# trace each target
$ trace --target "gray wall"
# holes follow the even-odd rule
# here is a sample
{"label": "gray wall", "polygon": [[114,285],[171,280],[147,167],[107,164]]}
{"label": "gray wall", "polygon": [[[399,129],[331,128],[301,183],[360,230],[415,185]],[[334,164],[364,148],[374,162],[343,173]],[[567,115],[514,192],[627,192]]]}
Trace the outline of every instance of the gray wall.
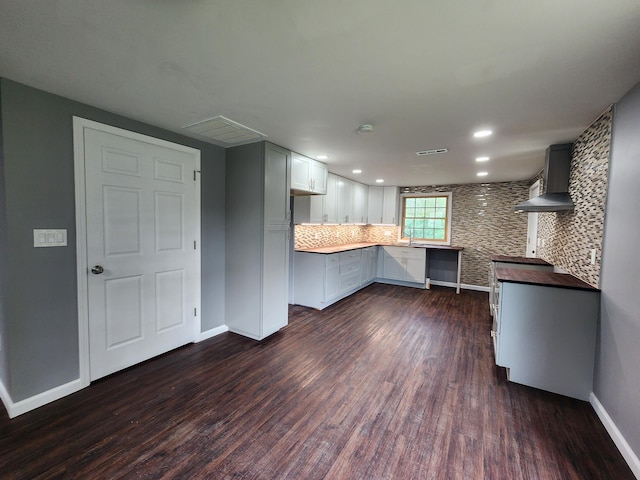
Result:
{"label": "gray wall", "polygon": [[[224,205],[225,153],[223,148],[204,143],[7,80],[0,78],[0,89],[3,126],[6,208],[6,227],[8,260],[7,271],[8,283],[6,291],[0,291],[0,303],[4,308],[1,331],[9,331],[8,382],[4,381],[14,402],[19,401],[78,378],[78,351],[73,140],[72,119],[74,115],[200,149],[202,161],[202,321],[203,331],[224,324]],[[68,247],[33,249],[33,228],[66,228],[68,232]]]}
{"label": "gray wall", "polygon": [[604,230],[604,241],[600,282],[602,293],[601,314],[595,377],[595,393],[635,453],[640,456],[640,335],[640,297],[637,292],[640,281],[640,259],[638,244],[640,239],[640,134],[640,83],[616,104],[614,115],[608,192]]}
{"label": "gray wall", "polygon": [[1,93],[0,94],[0,379],[4,385],[8,385],[9,374],[8,371],[8,327],[5,312],[5,298],[7,295],[8,276],[7,275],[8,261],[6,209],[4,171],[4,158],[2,136],[2,116]]}

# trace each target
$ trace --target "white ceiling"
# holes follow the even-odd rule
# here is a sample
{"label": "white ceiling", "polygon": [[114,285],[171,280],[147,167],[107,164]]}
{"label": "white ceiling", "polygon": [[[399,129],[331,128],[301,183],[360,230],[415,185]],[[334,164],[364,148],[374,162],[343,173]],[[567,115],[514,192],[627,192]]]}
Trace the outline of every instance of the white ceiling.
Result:
{"label": "white ceiling", "polygon": [[[0,75],[51,92],[174,131],[219,114],[268,135],[268,140],[309,156],[327,154],[330,171],[371,184],[383,177],[386,185],[404,186],[531,179],[542,167],[546,145],[574,140],[596,117],[640,80],[640,0],[396,0],[159,0],[115,1],[91,0],[0,0]],[[482,126],[495,131],[489,139],[474,140],[471,133]],[[447,155],[417,156],[415,151],[448,147]],[[374,133],[358,134],[357,127],[364,123],[374,124]],[[473,159],[487,154],[492,160],[480,166]],[[479,169],[489,172],[488,177],[477,178]],[[359,176],[350,173],[355,167],[364,170]]]}

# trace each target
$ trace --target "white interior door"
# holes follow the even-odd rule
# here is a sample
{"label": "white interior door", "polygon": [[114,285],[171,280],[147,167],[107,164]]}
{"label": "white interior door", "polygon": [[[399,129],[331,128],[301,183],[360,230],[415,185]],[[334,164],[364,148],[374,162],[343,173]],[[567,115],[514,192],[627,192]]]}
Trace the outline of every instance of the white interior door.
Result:
{"label": "white interior door", "polygon": [[[538,212],[530,212],[528,215],[528,227],[527,234],[526,257],[530,257],[532,258],[536,257],[537,243],[537,236]],[[540,195],[540,182],[536,181],[529,189],[529,198],[534,198]]]}
{"label": "white interior door", "polygon": [[83,131],[86,211],[86,245],[89,357],[90,380],[94,380],[193,341],[196,333],[196,315],[199,311],[200,280],[198,180],[194,172],[199,169],[199,151],[138,135],[133,138],[122,134],[85,127]]}

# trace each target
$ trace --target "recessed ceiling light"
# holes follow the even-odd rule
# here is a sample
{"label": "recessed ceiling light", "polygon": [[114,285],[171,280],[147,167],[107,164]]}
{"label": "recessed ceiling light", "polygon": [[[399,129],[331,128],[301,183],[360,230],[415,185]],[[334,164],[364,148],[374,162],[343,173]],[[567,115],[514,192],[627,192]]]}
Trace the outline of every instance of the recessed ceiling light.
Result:
{"label": "recessed ceiling light", "polygon": [[376,183],[384,183],[384,179],[376,179]]}
{"label": "recessed ceiling light", "polygon": [[481,157],[476,157],[476,162],[485,162],[491,159],[487,156],[479,156]]}
{"label": "recessed ceiling light", "polygon": [[481,138],[486,137],[492,135],[493,132],[490,130],[479,130],[481,131],[477,131],[472,135],[476,138]]}
{"label": "recessed ceiling light", "polygon": [[353,172],[351,173],[358,174],[362,173],[362,170],[359,169],[355,169],[351,171]]}
{"label": "recessed ceiling light", "polygon": [[488,174],[488,172],[479,172],[478,171],[477,176],[481,177],[489,175]]}
{"label": "recessed ceiling light", "polygon": [[329,158],[329,156],[325,154],[323,155],[318,155],[316,158],[319,160],[325,160]]}

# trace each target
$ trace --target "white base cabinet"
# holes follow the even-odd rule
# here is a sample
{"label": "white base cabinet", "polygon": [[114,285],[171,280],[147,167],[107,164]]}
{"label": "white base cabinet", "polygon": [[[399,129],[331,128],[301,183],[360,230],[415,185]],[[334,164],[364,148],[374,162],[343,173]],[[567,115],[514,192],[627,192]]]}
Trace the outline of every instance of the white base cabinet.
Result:
{"label": "white base cabinet", "polygon": [[593,379],[597,326],[599,311],[600,292],[596,290],[584,290],[508,282],[501,282],[499,317],[496,332],[497,344],[496,365],[506,367],[509,380],[518,383],[587,401],[593,389]]}
{"label": "white base cabinet", "polygon": [[380,249],[380,257],[378,276],[380,282],[387,283],[426,288],[426,249],[420,248],[389,246],[385,246]]}
{"label": "white base cabinet", "polygon": [[[358,290],[371,283],[375,277],[375,272],[371,278],[371,270],[375,271],[375,263],[377,256],[377,247],[369,247],[362,249],[356,249],[338,253],[328,254],[305,252],[295,252],[294,261],[294,304],[311,307],[321,310],[334,303],[354,293]],[[363,282],[363,266],[367,269],[366,280]]]}

